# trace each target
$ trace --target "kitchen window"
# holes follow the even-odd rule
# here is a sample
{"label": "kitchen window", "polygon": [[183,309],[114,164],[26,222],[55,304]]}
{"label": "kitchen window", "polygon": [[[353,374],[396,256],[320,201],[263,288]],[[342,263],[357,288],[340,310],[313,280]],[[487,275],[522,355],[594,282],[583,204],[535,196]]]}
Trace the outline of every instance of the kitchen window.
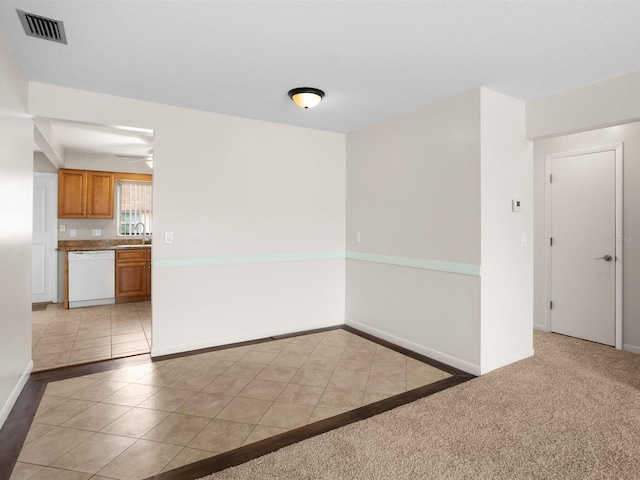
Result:
{"label": "kitchen window", "polygon": [[134,236],[151,235],[153,230],[152,225],[152,184],[141,182],[116,182],[116,209],[118,236]]}

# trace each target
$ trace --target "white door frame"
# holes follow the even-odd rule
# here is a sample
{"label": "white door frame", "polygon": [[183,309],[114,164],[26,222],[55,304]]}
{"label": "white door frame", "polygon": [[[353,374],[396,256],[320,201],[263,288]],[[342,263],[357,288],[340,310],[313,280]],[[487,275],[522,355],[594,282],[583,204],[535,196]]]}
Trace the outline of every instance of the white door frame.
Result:
{"label": "white door frame", "polygon": [[545,155],[545,326],[545,331],[551,332],[551,312],[550,308],[551,294],[551,248],[550,244],[551,230],[551,186],[550,177],[552,160],[557,158],[610,151],[615,151],[615,172],[616,182],[615,189],[616,193],[615,220],[615,240],[616,273],[615,284],[616,293],[615,304],[615,348],[621,350],[623,345],[622,335],[623,315],[623,246],[624,242],[623,231],[623,143],[610,144],[594,147]]}
{"label": "white door frame", "polygon": [[34,172],[33,177],[44,177],[52,180],[53,192],[53,196],[54,200],[48,208],[46,213],[48,222],[53,226],[52,231],[52,245],[51,260],[52,258],[51,278],[46,280],[51,281],[52,301],[55,304],[58,300],[58,259],[57,255],[58,233],[58,211],[57,213],[58,184],[57,179],[58,175],[56,173]]}

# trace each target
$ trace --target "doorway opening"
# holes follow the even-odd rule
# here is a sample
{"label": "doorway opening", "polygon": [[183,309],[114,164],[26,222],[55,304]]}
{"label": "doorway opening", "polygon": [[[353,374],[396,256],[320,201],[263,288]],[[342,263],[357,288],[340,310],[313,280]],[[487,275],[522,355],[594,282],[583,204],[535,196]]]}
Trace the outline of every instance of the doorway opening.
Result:
{"label": "doorway opening", "polygon": [[[34,118],[34,209],[32,269],[32,357],[36,371],[146,353],[150,352],[152,336],[151,285],[153,150],[153,129],[102,125],[47,118]],[[108,256],[108,280],[90,268],[69,268],[69,256],[88,258],[91,251],[105,263]],[[141,186],[145,196],[118,199],[117,193],[123,184]],[[142,227],[123,229],[122,225],[142,215]],[[89,288],[94,282],[97,289]]]}

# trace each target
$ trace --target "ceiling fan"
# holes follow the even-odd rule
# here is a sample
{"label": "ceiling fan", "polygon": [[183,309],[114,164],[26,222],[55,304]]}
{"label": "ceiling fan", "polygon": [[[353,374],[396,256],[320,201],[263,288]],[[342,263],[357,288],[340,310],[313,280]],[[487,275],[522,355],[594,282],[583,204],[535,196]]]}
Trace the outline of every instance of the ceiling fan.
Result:
{"label": "ceiling fan", "polygon": [[149,148],[146,154],[117,154],[114,156],[121,158],[131,158],[132,160],[126,163],[134,163],[145,162],[149,167],[153,169],[153,161],[154,157],[152,148]]}

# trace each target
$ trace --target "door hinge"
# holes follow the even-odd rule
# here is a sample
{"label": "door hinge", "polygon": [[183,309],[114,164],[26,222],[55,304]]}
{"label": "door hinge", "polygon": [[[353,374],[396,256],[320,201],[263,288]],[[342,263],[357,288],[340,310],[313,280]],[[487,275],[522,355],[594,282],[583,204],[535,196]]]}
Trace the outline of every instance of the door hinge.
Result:
{"label": "door hinge", "polygon": [[554,302],[550,301],[550,307],[548,308],[552,309],[553,307],[553,303]]}
{"label": "door hinge", "polygon": [[552,173],[551,175],[550,173],[549,178],[550,183],[552,183]]}
{"label": "door hinge", "polygon": [[554,238],[550,237],[550,246],[553,246],[553,239]]}

